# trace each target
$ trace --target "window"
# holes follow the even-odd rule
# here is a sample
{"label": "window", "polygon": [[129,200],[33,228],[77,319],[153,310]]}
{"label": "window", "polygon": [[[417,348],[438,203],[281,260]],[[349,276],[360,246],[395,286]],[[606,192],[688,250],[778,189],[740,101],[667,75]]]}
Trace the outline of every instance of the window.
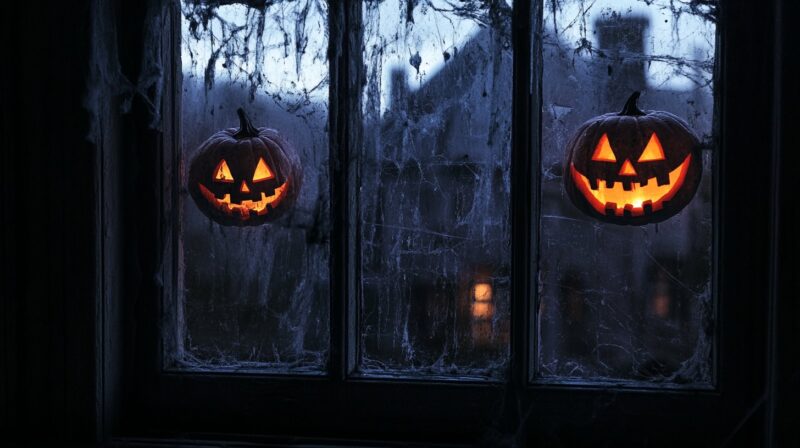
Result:
{"label": "window", "polygon": [[356,155],[360,163],[358,206],[359,304],[357,334],[361,337],[357,373],[367,376],[396,375],[452,377],[503,378],[507,371],[511,249],[509,212],[510,188],[512,81],[511,20],[513,9],[506,1],[469,5],[436,1],[413,7],[399,0],[363,2],[365,80],[362,96],[363,149]]}
{"label": "window", "polygon": [[[593,2],[559,1],[543,9],[542,25],[541,205],[539,219],[539,267],[536,377],[541,379],[608,380],[630,380],[656,385],[702,388],[713,386],[714,319],[712,268],[712,181],[714,177],[713,80],[716,41],[715,6],[710,3],[689,8],[685,4],[666,1],[647,2],[618,0]],[[644,92],[639,101],[643,109],[666,110],[685,118],[702,141],[702,180],[694,198],[681,213],[664,222],[637,227],[601,224],[579,212],[564,195],[562,168],[565,148],[575,129],[593,116],[621,110],[632,91]],[[632,160],[640,170],[648,170],[647,163]],[[652,183],[663,184],[652,169]],[[609,132],[622,145],[622,135]]]}
{"label": "window", "polygon": [[[253,9],[240,4],[210,6],[185,0],[182,4],[182,73],[181,117],[182,131],[181,158],[184,169],[180,185],[187,186],[190,160],[197,156],[196,149],[213,133],[238,121],[236,109],[244,106],[252,122],[278,130],[297,151],[303,179],[295,186],[300,192],[290,214],[274,225],[246,227],[219,226],[203,215],[189,196],[188,187],[180,192],[179,248],[176,302],[168,306],[176,308],[175,323],[174,347],[173,362],[175,367],[222,370],[265,369],[274,371],[320,373],[325,369],[329,339],[329,223],[328,116],[327,11],[324,2],[282,2]],[[234,171],[236,185],[250,181],[256,164]]]}
{"label": "window", "polygon": [[[138,372],[128,384],[127,432],[163,435],[215,433],[337,438],[497,444],[514,438],[545,443],[581,443],[596,437],[621,443],[644,440],[664,423],[693,430],[664,436],[678,444],[696,436],[712,444],[724,440],[753,394],[745,385],[756,368],[731,369],[755,354],[756,340],[737,353],[735,336],[718,332],[717,319],[746,330],[756,323],[734,322],[736,314],[764,312],[760,305],[741,299],[764,280],[738,257],[758,252],[738,238],[759,224],[737,217],[731,194],[753,199],[760,192],[739,190],[730,178],[748,164],[741,157],[762,121],[748,128],[724,87],[753,73],[720,56],[720,45],[738,41],[724,31],[734,20],[713,2],[506,2],[397,1],[196,2],[184,0],[169,29],[173,52],[166,56],[182,75],[181,92],[168,103],[178,135],[169,135],[158,167],[165,175],[164,217],[169,223],[152,253],[169,255],[157,265],[166,286],[142,313],[157,319],[138,324],[142,341],[129,356]],[[692,204],[671,221],[644,227],[602,225],[576,211],[562,192],[560,156],[571,129],[592,116],[620,108],[630,90],[641,90],[644,109],[669,109],[685,116],[703,137],[704,179]],[[278,223],[249,228],[219,226],[198,212],[184,182],[197,147],[210,133],[236,124],[235,110],[243,105],[257,124],[273,127],[296,147],[303,170],[303,186],[293,210]],[[603,414],[589,422],[598,402],[609,402]],[[597,428],[578,433],[571,429],[597,424]]]}
{"label": "window", "polygon": [[[715,30],[712,5],[687,11],[665,2],[614,1],[587,4],[565,1],[543,10],[541,47],[542,119],[538,225],[531,229],[538,240],[539,280],[534,377],[549,378],[651,380],[661,384],[712,386],[713,322],[711,252],[712,115]],[[356,325],[357,374],[504,379],[508,365],[511,245],[510,201],[512,96],[511,3],[468,7],[433,1],[414,7],[397,0],[362,3],[364,84],[361,90],[361,145],[352,149],[357,163],[355,224]],[[328,346],[329,216],[327,10],[325,2],[280,2],[259,8],[236,4],[222,5],[182,2],[182,159],[177,287],[175,351],[172,362],[183,368],[324,373]],[[585,119],[617,108],[633,90],[645,91],[644,102],[686,117],[703,139],[704,176],[698,196],[683,213],[664,223],[636,228],[599,224],[568,204],[562,192],[562,160],[570,135]],[[189,198],[189,167],[203,141],[216,131],[238,121],[234,111],[243,104],[254,121],[278,129],[296,148],[303,171],[299,197],[289,216],[268,226],[230,227],[211,222]]]}

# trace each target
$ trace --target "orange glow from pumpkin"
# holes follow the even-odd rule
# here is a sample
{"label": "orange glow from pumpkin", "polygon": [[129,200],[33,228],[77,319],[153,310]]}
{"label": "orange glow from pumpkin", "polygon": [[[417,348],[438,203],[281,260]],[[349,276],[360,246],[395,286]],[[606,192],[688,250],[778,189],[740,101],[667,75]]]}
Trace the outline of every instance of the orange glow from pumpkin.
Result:
{"label": "orange glow from pumpkin", "polygon": [[250,193],[251,190],[249,188],[245,181],[242,181],[242,183],[240,187],[240,192],[245,193]]}
{"label": "orange glow from pumpkin", "polygon": [[476,283],[473,288],[473,297],[475,302],[491,302],[493,293],[492,286],[490,283]]}
{"label": "orange glow from pumpkin", "polygon": [[258,163],[252,180],[254,183],[274,178],[274,175],[268,166],[265,162],[263,158],[260,158]]}
{"label": "orange glow from pumpkin", "polygon": [[597,161],[612,162],[616,162],[616,158],[610,144],[607,134],[604,133],[600,139],[592,156],[592,160]]}
{"label": "orange glow from pumpkin", "polygon": [[214,205],[220,210],[230,215],[234,213],[238,213],[245,219],[249,218],[251,212],[261,215],[266,214],[268,210],[267,206],[272,205],[273,208],[279,204],[288,187],[288,181],[277,187],[272,195],[268,196],[262,192],[261,199],[256,201],[248,200],[244,200],[238,204],[231,202],[231,195],[227,194],[220,200],[209,190],[203,184],[198,184],[202,194],[210,203]]}
{"label": "orange glow from pumpkin", "polygon": [[655,133],[653,133],[646,146],[638,161],[639,162],[660,161],[665,160],[665,155],[660,141]]}
{"label": "orange glow from pumpkin", "polygon": [[217,166],[214,171],[213,179],[217,182],[232,183],[235,181],[226,162],[223,158]]}
{"label": "orange glow from pumpkin", "polygon": [[612,211],[617,216],[624,216],[626,210],[629,210],[632,216],[641,216],[645,214],[645,208],[651,206],[653,212],[663,209],[663,202],[671,200],[682,187],[691,162],[691,153],[680,165],[669,173],[669,183],[659,186],[655,177],[648,179],[647,184],[643,186],[636,182],[631,182],[631,189],[626,192],[621,182],[615,182],[613,186],[609,188],[607,184],[598,180],[598,186],[596,190],[591,189],[589,179],[575,169],[574,163],[570,166],[572,177],[577,187],[590,204],[598,213],[607,214],[606,210]]}
{"label": "orange glow from pumpkin", "polygon": [[619,172],[619,175],[624,176],[635,176],[638,174],[630,161],[631,160],[626,159],[621,168]]}

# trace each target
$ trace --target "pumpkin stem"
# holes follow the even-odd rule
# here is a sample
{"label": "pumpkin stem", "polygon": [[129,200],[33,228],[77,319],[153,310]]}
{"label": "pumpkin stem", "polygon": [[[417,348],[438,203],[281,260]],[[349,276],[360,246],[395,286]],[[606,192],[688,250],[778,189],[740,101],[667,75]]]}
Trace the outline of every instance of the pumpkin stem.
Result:
{"label": "pumpkin stem", "polygon": [[238,108],[237,113],[239,117],[240,123],[240,127],[238,131],[233,135],[236,139],[240,139],[256,137],[259,133],[258,129],[253,126],[249,118],[245,112],[243,108]]}
{"label": "pumpkin stem", "polygon": [[630,96],[626,102],[622,110],[618,115],[623,116],[639,116],[646,115],[646,113],[639,109],[637,105],[637,101],[640,96],[640,91],[634,91]]}

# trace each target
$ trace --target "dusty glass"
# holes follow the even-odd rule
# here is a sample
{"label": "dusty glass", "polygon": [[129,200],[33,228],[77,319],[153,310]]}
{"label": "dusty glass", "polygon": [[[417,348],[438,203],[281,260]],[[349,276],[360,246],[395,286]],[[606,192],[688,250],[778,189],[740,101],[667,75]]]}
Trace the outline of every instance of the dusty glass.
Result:
{"label": "dusty glass", "polygon": [[[714,2],[611,0],[556,0],[544,2],[542,26],[542,70],[541,203],[539,229],[539,284],[535,341],[537,346],[535,377],[547,380],[638,381],[667,386],[706,387],[713,383],[712,216],[712,167],[713,77],[716,28],[716,7]],[[694,199],[678,215],[658,224],[623,226],[600,222],[580,212],[570,202],[562,187],[565,146],[576,127],[593,116],[620,111],[629,94],[641,90],[640,108],[648,110],[666,110],[686,120],[702,140],[703,178]]]}
{"label": "dusty glass", "polygon": [[366,80],[363,97],[363,126],[364,144],[360,151],[359,226],[360,261],[359,372],[369,375],[471,376],[481,378],[502,378],[508,358],[510,270],[510,233],[509,218],[512,87],[511,6],[505,2],[456,2],[437,0],[413,2],[391,0],[363,2]]}
{"label": "dusty glass", "polygon": [[[175,317],[175,353],[169,354],[175,367],[191,369],[263,369],[290,373],[324,371],[329,338],[329,229],[328,214],[329,192],[327,116],[328,118],[327,3],[321,0],[276,1],[255,9],[244,5],[183,0],[182,5],[182,66],[180,182],[179,207],[178,299]],[[245,108],[255,126],[273,128],[295,147],[303,172],[302,185],[295,205],[284,217],[254,228],[218,225],[200,212],[187,191],[189,164],[199,145],[214,133],[225,128],[238,127],[236,108]]]}

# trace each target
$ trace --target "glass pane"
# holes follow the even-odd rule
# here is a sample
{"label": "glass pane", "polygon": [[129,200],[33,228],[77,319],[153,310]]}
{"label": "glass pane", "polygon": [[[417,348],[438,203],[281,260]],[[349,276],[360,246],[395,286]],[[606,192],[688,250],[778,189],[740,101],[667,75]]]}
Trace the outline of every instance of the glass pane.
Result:
{"label": "glass pane", "polygon": [[[293,372],[322,372],[326,363],[329,325],[328,167],[328,136],[326,128],[328,114],[327,3],[321,0],[276,1],[259,8],[186,0],[182,2],[183,21],[182,62],[183,66],[181,171],[178,294],[175,353],[168,353],[176,367],[198,369],[266,369]],[[269,216],[278,208],[266,207],[268,222],[252,226],[221,225],[204,214],[190,195],[190,164],[204,141],[220,130],[239,127],[238,108],[246,109],[254,126],[272,128],[295,149],[302,171],[283,193],[299,190],[295,204],[274,220]],[[255,160],[256,143],[251,142],[227,156],[228,172],[212,161],[222,177],[230,175],[237,190],[230,199],[235,204],[237,194],[252,194],[277,195],[278,187],[269,183],[285,175],[274,164],[280,163],[266,156],[266,169]],[[254,207],[247,220],[258,220],[262,214]],[[214,183],[211,172],[202,172],[202,178]],[[234,208],[233,219],[243,219],[243,213]]]}
{"label": "glass pane", "polygon": [[[712,79],[715,45],[715,6],[710,2],[676,2],[668,0],[599,0],[591,2],[576,0],[546,1],[543,15],[542,164],[539,278],[537,378],[564,380],[623,380],[703,388],[712,383],[713,308],[712,293],[712,172],[710,151],[713,115]],[[693,200],[678,214],[658,224],[635,226],[604,223],[578,210],[565,191],[565,149],[576,128],[594,116],[620,111],[632,91],[643,92],[638,104],[642,109],[668,111],[686,121],[702,141],[702,179]],[[647,166],[649,157],[615,156],[609,153],[585,163],[608,163],[616,176],[644,176],[634,171],[651,172],[653,185],[662,185],[663,174]],[[622,126],[608,130],[611,146],[631,143],[618,133],[628,132]],[[673,138],[677,131],[656,125],[662,141]],[[686,148],[677,149],[664,142],[667,159]],[[637,152],[644,154],[645,145],[641,140]],[[654,145],[651,157],[661,157]]]}
{"label": "glass pane", "polygon": [[418,2],[388,1],[364,1],[366,85],[363,100],[365,142],[361,156],[360,221],[361,267],[360,372],[370,375],[406,375],[502,377],[508,357],[510,243],[509,222],[509,181],[512,53],[510,39],[511,6],[504,2],[456,2],[436,0]]}

